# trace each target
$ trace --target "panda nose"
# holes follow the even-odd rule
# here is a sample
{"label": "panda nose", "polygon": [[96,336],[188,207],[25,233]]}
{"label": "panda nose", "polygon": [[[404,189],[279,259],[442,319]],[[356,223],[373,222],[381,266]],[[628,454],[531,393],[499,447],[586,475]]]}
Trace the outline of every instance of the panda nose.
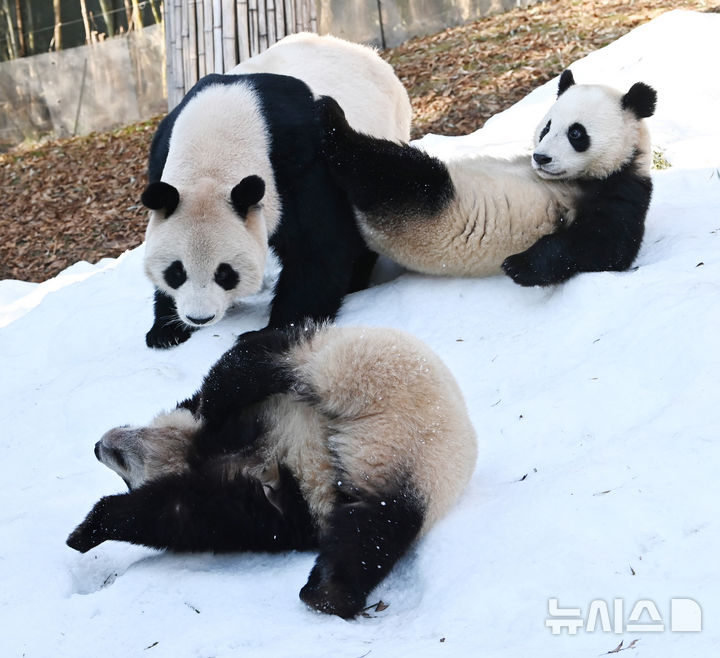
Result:
{"label": "panda nose", "polygon": [[550,163],[552,160],[552,158],[544,154],[535,152],[533,155],[533,158],[536,163],[540,165],[544,165]]}
{"label": "panda nose", "polygon": [[194,324],[199,325],[203,325],[208,323],[212,321],[215,317],[215,315],[200,318],[189,316],[187,316],[187,319]]}
{"label": "panda nose", "polygon": [[99,441],[95,444],[94,449],[94,453],[97,459],[101,461],[100,451],[101,441]]}

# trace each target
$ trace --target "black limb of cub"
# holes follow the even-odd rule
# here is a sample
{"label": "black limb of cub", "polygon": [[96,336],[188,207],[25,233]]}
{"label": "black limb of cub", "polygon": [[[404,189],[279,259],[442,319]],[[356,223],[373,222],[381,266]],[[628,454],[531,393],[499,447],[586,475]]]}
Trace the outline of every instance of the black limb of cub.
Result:
{"label": "black limb of cub", "polygon": [[300,599],[318,611],[346,618],[355,617],[365,607],[368,594],[386,577],[394,565],[406,552],[419,533],[424,519],[420,504],[404,491],[398,491],[395,495],[367,497],[361,500],[341,503],[333,510],[327,524],[327,528],[320,536],[320,553],[305,585],[300,592]]}
{"label": "black limb of cub", "polygon": [[175,346],[188,340],[195,329],[186,324],[179,319],[174,299],[156,288],[154,296],[154,324],[146,335],[146,346],[153,348],[167,348]]}
{"label": "black limb of cub", "polygon": [[293,549],[307,550],[317,545],[316,530],[307,505],[295,480],[289,472],[281,470],[281,483],[272,502],[260,481],[241,475],[229,479],[217,478],[213,473],[193,472],[159,478],[127,493],[104,497],[93,508],[86,518],[68,537],[67,546],[84,553],[107,540],[123,541],[154,548],[188,552],[209,551],[283,551]]}
{"label": "black limb of cub", "polygon": [[644,224],[652,193],[652,181],[648,178],[634,173],[632,163],[604,180],[581,181],[582,195],[578,206],[576,219],[567,227],[542,237],[531,247],[525,251],[506,258],[502,265],[503,271],[517,283],[524,286],[549,285],[563,282],[579,272],[624,271],[631,266],[638,254],[644,233]]}
{"label": "black limb of cub", "polygon": [[318,102],[323,130],[323,154],[337,183],[345,190],[352,204],[360,210],[374,215],[373,220],[391,221],[393,213],[413,211],[431,215],[440,211],[454,197],[454,187],[447,168],[441,161],[412,146],[374,137],[357,132],[350,127],[340,106],[331,97],[321,97]]}

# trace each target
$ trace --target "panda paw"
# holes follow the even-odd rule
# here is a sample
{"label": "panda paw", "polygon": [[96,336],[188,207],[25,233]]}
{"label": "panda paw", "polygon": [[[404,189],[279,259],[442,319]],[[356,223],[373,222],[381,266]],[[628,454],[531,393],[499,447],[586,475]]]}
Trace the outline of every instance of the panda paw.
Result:
{"label": "panda paw", "polygon": [[350,587],[334,579],[324,579],[314,582],[312,573],[307,584],[300,590],[300,597],[302,601],[312,608],[322,613],[336,615],[346,619],[350,619],[358,615],[363,609],[365,602],[365,597],[361,596]]}
{"label": "panda paw", "polygon": [[175,346],[187,341],[190,337],[194,330],[186,325],[181,325],[179,321],[175,324],[165,324],[157,323],[146,333],[146,345],[150,348],[164,349]]}
{"label": "panda paw", "polygon": [[102,513],[102,499],[96,505],[86,518],[67,538],[66,543],[69,547],[81,553],[86,553],[106,540],[102,532],[102,525],[99,521]]}
{"label": "panda paw", "polygon": [[[508,257],[502,263],[502,270],[516,283],[523,286],[546,286],[561,283],[573,276],[578,271],[570,260],[549,241],[543,239],[525,251]],[[550,239],[553,236],[545,236]]]}

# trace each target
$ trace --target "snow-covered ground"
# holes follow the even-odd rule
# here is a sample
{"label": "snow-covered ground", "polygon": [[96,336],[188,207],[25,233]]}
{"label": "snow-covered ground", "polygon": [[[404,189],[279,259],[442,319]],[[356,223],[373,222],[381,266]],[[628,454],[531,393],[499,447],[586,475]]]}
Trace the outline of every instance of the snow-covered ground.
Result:
{"label": "snow-covered ground", "polygon": [[[142,247],[96,266],[79,264],[45,284],[0,283],[1,416],[0,421],[0,656],[87,657],[386,656],[596,657],[618,647],[648,658],[718,656],[720,608],[720,410],[720,79],[717,74],[720,15],[673,11],[572,66],[577,82],[602,82],[625,89],[639,79],[656,87],[660,104],[650,124],[654,142],[673,166],[654,174],[655,192],[637,268],[627,273],[583,274],[553,289],[523,289],[502,276],[479,280],[438,279],[409,273],[348,298],[338,323],[399,326],[423,338],[443,357],[460,382],[482,445],[475,477],[458,507],[421,542],[370,598],[390,604],[371,618],[349,622],[308,611],[297,597],[315,557],[310,552],[281,555],[170,555],[109,541],[83,556],[64,546],[65,538],[100,496],[125,489],[119,478],[95,460],[92,446],[106,428],[126,422],[141,423],[194,391],[207,369],[241,331],[264,326],[268,295],[263,293],[222,322],[168,352],[144,347],[144,334],[151,323],[151,287],[141,272]],[[425,147],[446,157],[483,147],[526,148],[556,89],[552,82],[493,120],[481,132],[462,138],[426,137]],[[585,624],[574,634],[554,635],[547,623],[551,598]],[[671,599],[692,599],[702,608],[702,631],[680,632],[698,622],[693,602],[677,603],[671,618]],[[636,626],[650,622],[659,616],[654,632]]]}

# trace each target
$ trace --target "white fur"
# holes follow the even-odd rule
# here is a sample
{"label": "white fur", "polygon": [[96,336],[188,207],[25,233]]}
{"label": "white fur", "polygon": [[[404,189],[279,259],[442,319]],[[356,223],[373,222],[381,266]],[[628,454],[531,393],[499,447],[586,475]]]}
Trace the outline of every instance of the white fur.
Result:
{"label": "white fur", "polygon": [[[535,152],[552,158],[551,162],[542,166],[533,160],[532,164],[538,175],[544,178],[584,179],[603,179],[618,170],[631,159],[636,148],[645,155],[650,154],[650,139],[645,123],[637,118],[631,110],[622,108],[622,93],[612,88],[600,85],[581,85],[575,84],[563,92],[540,123],[535,133]],[[574,149],[567,137],[568,129],[575,123],[582,124],[590,136],[591,143],[588,150],[579,152]],[[641,165],[648,174],[651,162],[650,157],[644,157]],[[550,129],[540,142],[540,135],[549,120],[551,124]]]}
{"label": "white fur", "polygon": [[355,130],[381,138],[397,141],[409,141],[412,110],[407,92],[390,65],[380,58],[375,49],[327,35],[322,36],[312,33],[298,33],[284,38],[265,51],[241,63],[229,72],[235,74],[258,73],[263,72],[290,75],[304,81],[316,96],[331,95],[342,107],[349,123]]}
{"label": "white fur", "polygon": [[[146,234],[145,271],[155,286],[175,299],[179,318],[188,325],[194,324],[189,318],[214,317],[213,323],[219,321],[235,299],[253,294],[260,290],[264,272],[268,236],[276,228],[280,215],[280,203],[270,163],[267,129],[254,91],[249,84],[211,85],[190,100],[177,118],[171,137],[167,161],[161,180],[177,187],[181,200],[174,213],[166,219],[163,211],[151,211]],[[250,211],[245,221],[240,218],[230,203],[230,192],[235,185],[248,175],[259,175],[265,182],[265,194],[261,203]],[[227,292],[214,282],[214,273],[219,263],[228,263],[241,274],[239,286]],[[175,260],[182,261],[188,280],[178,289],[169,288],[162,273]],[[243,109],[237,112],[228,112],[227,107]]]}

